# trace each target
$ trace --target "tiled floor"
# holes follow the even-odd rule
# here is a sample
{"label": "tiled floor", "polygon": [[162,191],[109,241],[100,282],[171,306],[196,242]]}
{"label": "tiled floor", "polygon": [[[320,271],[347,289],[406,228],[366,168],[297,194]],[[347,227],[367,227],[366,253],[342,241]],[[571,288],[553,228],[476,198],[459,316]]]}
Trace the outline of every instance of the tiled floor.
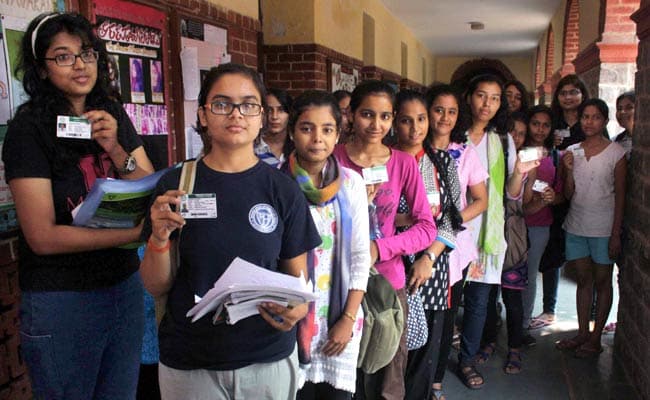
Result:
{"label": "tiled floor", "polygon": [[[449,369],[444,382],[444,390],[447,400],[497,399],[502,400],[544,400],[548,399],[591,400],[639,400],[633,388],[628,384],[613,356],[614,334],[603,335],[604,352],[598,357],[587,359],[576,359],[571,352],[562,352],[555,349],[555,341],[574,335],[577,328],[577,321],[575,307],[575,284],[563,277],[560,283],[558,302],[558,322],[550,327],[531,332],[537,339],[537,345],[524,351],[523,371],[518,375],[505,375],[502,370],[507,350],[505,331],[505,326],[502,327],[496,354],[487,363],[479,368],[485,379],[485,384],[481,390],[468,390],[456,376],[456,353],[452,352]],[[610,321],[615,321],[618,301],[618,291],[615,286],[614,304],[610,316]],[[538,303],[534,315],[540,313],[542,283],[540,274],[538,281]]]}

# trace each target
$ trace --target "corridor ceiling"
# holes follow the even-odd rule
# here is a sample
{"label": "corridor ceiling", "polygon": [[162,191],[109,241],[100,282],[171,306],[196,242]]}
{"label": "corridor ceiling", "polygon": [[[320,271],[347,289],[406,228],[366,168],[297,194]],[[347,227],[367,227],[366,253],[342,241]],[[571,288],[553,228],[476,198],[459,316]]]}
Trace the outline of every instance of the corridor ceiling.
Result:
{"label": "corridor ceiling", "polygon": [[[423,43],[437,56],[512,56],[533,54],[544,32],[548,27],[562,0],[382,0],[390,12],[407,26],[419,40]],[[485,30],[471,31],[469,22],[478,21],[485,25]]]}

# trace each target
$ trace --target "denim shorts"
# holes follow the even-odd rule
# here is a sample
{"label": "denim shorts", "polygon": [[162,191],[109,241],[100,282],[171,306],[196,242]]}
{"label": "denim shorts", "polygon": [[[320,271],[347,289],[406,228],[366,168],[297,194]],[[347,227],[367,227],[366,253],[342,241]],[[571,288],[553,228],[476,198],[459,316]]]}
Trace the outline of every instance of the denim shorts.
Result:
{"label": "denim shorts", "polygon": [[608,249],[610,237],[589,237],[577,235],[566,232],[565,238],[566,254],[566,260],[570,261],[582,258],[589,257],[597,264],[608,265],[614,264],[614,260],[609,259]]}

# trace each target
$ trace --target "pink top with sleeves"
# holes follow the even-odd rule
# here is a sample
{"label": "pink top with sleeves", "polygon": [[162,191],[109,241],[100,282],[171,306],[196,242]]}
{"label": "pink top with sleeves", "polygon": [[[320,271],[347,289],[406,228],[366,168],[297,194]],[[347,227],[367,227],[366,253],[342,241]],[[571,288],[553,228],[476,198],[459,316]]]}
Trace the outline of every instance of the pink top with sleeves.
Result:
{"label": "pink top with sleeves", "polygon": [[[553,222],[553,215],[550,206],[546,206],[533,214],[525,216],[525,221],[527,226],[550,226]],[[555,168],[551,155],[541,160],[540,165],[537,170],[537,179],[545,182],[550,185],[553,185],[553,181],[555,176]],[[557,178],[553,187],[555,193],[562,193],[563,189],[563,182],[561,176],[558,174]],[[562,152],[558,157],[561,159]]]}
{"label": "pink top with sleeves", "polygon": [[[455,161],[458,173],[461,193],[461,211],[467,207],[468,203],[468,188],[487,180],[489,176],[479,157],[474,148],[465,144],[460,144],[452,142],[448,146],[447,150]],[[456,247],[450,254],[450,286],[462,279],[462,270],[467,267],[470,262],[478,258],[478,250],[470,229],[466,229],[456,235]]]}
{"label": "pink top with sleeves", "polygon": [[[377,191],[374,202],[377,207],[378,221],[383,238],[375,240],[379,253],[379,258],[375,266],[378,272],[382,274],[392,285],[396,289],[405,288],[405,268],[402,261],[401,256],[407,254],[414,254],[428,247],[436,239],[437,231],[426,196],[425,188],[414,157],[402,151],[391,149],[391,156],[386,165],[389,181],[382,184]],[[410,208],[413,224],[408,230],[402,233],[396,234],[395,220],[401,193],[405,196]],[[361,174],[362,168],[353,162],[348,156],[344,145],[340,144],[335,147],[334,154],[342,166],[349,168]]]}

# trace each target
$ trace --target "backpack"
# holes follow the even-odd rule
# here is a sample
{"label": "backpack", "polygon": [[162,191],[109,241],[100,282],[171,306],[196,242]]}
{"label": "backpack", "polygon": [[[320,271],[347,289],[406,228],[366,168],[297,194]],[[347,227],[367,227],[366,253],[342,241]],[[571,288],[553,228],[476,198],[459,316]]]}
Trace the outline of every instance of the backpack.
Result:
{"label": "backpack", "polygon": [[398,297],[396,291],[384,276],[378,273],[373,266],[370,271],[366,293],[363,299],[362,304],[364,315],[364,322],[357,367],[362,369],[365,374],[372,374],[390,363],[397,351],[401,337],[405,328],[404,313]]}
{"label": "backpack", "polygon": [[503,271],[508,270],[527,261],[528,249],[528,242],[527,229],[523,213],[521,202],[517,200],[507,200],[505,206],[505,222],[504,226],[505,232],[505,238],[507,243],[507,247],[503,267]]}

